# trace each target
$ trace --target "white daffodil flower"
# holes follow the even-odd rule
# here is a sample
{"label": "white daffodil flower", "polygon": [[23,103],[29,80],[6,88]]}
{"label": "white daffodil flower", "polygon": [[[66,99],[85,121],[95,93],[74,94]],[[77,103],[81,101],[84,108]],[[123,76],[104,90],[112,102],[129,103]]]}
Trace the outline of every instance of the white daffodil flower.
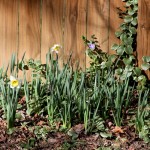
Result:
{"label": "white daffodil flower", "polygon": [[50,52],[54,52],[58,53],[59,51],[62,47],[61,45],[57,44],[55,44],[50,50],[52,51]]}
{"label": "white daffodil flower", "polygon": [[20,88],[21,86],[21,81],[14,77],[15,76],[10,75],[10,88]]}

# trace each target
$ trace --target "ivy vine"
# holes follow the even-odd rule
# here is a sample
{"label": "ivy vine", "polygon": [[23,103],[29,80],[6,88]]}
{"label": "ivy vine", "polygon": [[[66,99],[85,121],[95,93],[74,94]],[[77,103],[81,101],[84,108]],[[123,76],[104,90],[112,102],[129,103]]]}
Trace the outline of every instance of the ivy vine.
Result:
{"label": "ivy vine", "polygon": [[102,51],[98,45],[97,38],[93,35],[91,36],[91,40],[87,40],[87,38],[83,37],[84,42],[85,42],[88,47],[87,53],[88,55],[92,60],[90,64],[91,64],[90,70],[98,70],[96,69],[101,68],[103,69],[108,68],[105,70],[107,73],[107,69],[111,67],[111,70],[115,70],[114,72],[115,76],[121,80],[125,80],[126,77],[130,77],[139,84],[136,86],[140,89],[146,86],[146,84],[147,78],[143,70],[146,70],[150,68],[150,57],[148,56],[144,56],[143,58],[144,64],[140,67],[137,66],[138,62],[136,56],[136,47],[137,43],[136,42],[137,33],[138,19],[138,0],[121,0],[126,3],[125,4],[125,11],[123,11],[119,8],[118,7],[119,12],[119,15],[124,21],[120,26],[118,31],[114,33],[119,40],[120,38],[120,44],[113,44],[111,48],[111,49],[115,51],[117,53],[114,55],[110,55],[106,54]]}
{"label": "ivy vine", "polygon": [[136,56],[136,44],[137,46],[136,39],[137,35],[138,17],[138,0],[123,0],[121,1],[126,2],[125,11],[123,11],[119,9],[119,13],[120,17],[124,19],[124,21],[120,26],[120,30],[115,33],[116,37],[120,39],[121,43],[122,44],[113,44],[111,48],[113,50],[115,50],[117,55],[120,56],[120,60],[122,60],[125,66],[124,65],[124,69],[118,67],[118,69],[116,69],[116,73],[122,77],[127,76],[132,76],[134,80],[140,83],[140,88],[146,84],[146,76],[142,74],[143,70],[147,70],[150,69],[150,58],[149,56],[145,56],[142,58],[144,63],[141,65],[141,69],[140,67],[137,67],[137,62],[138,64],[135,54]]}

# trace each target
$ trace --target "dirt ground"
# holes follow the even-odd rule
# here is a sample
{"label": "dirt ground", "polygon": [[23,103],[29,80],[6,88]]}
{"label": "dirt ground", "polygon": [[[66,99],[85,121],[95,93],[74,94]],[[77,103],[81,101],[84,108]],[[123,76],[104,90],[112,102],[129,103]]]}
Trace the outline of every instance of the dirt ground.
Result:
{"label": "dirt ground", "polygon": [[[114,138],[102,138],[98,133],[94,133],[89,135],[85,135],[83,131],[82,124],[77,125],[73,127],[76,131],[79,131],[78,136],[74,139],[66,133],[57,131],[52,131],[48,132],[42,139],[42,133],[38,138],[38,131],[36,135],[35,132],[35,124],[39,127],[44,127],[49,128],[45,118],[45,122],[43,118],[36,117],[30,118],[26,118],[26,123],[28,119],[28,126],[16,121],[15,128],[13,132],[6,130],[6,123],[1,116],[0,121],[0,150],[23,150],[27,149],[40,150],[150,150],[150,144],[147,144],[140,140],[136,134],[130,129],[129,128],[125,130],[125,127],[122,133],[118,133],[116,132],[113,137]],[[33,124],[30,122],[34,122]]]}

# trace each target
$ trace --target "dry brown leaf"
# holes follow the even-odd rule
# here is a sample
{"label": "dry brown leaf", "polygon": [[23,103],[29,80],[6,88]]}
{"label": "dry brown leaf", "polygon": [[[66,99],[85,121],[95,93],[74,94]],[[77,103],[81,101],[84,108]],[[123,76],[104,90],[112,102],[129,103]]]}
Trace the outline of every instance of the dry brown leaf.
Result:
{"label": "dry brown leaf", "polygon": [[45,122],[41,120],[42,121],[40,121],[36,124],[39,126],[41,126],[45,124]]}
{"label": "dry brown leaf", "polygon": [[61,122],[56,122],[55,124],[56,126],[57,131],[60,127],[61,123]]}
{"label": "dry brown leaf", "polygon": [[37,112],[34,116],[34,118],[37,118],[38,116]]}
{"label": "dry brown leaf", "polygon": [[132,147],[128,147],[130,148],[127,150],[136,150]]}
{"label": "dry brown leaf", "polygon": [[124,133],[124,131],[120,128],[122,127],[115,126],[113,130],[112,128],[112,132],[115,133]]}
{"label": "dry brown leaf", "polygon": [[26,100],[24,95],[19,101],[18,103],[20,104],[24,104]]}
{"label": "dry brown leaf", "polygon": [[73,128],[74,131],[78,134],[80,134],[84,129],[84,124],[77,124],[79,125],[75,125]]}
{"label": "dry brown leaf", "polygon": [[108,124],[109,128],[110,127],[114,124],[113,123],[109,121]]}
{"label": "dry brown leaf", "polygon": [[2,134],[0,137],[0,142],[5,142],[6,140],[6,136],[5,138]]}
{"label": "dry brown leaf", "polygon": [[48,138],[48,143],[54,144],[58,142],[60,141],[57,139],[52,138]]}

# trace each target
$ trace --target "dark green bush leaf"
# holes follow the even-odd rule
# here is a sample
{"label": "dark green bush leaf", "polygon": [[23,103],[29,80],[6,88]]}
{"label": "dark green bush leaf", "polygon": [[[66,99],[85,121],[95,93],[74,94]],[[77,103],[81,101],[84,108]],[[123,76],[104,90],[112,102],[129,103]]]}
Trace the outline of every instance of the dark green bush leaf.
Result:
{"label": "dark green bush leaf", "polygon": [[128,23],[132,21],[133,21],[133,17],[129,15],[127,16],[125,16],[124,21],[124,22]]}
{"label": "dark green bush leaf", "polygon": [[131,10],[128,10],[128,14],[132,16],[135,12],[133,9],[129,9]]}
{"label": "dark green bush leaf", "polygon": [[133,54],[133,49],[131,45],[129,45],[125,48],[125,52],[130,55],[131,54]]}
{"label": "dark green bush leaf", "polygon": [[121,74],[123,70],[120,68],[119,68],[115,70],[115,74],[120,75]]}
{"label": "dark green bush leaf", "polygon": [[125,49],[126,48],[122,45],[118,47],[120,48],[117,49],[117,53],[118,55],[122,55],[124,53]]}
{"label": "dark green bush leaf", "polygon": [[113,50],[117,50],[119,46],[118,44],[113,44],[111,48]]}
{"label": "dark green bush leaf", "polygon": [[117,56],[115,55],[110,55],[108,58],[109,61],[114,62],[116,60]]}
{"label": "dark green bush leaf", "polygon": [[121,35],[120,38],[123,42],[127,41],[127,34],[125,33]]}
{"label": "dark green bush leaf", "polygon": [[129,1],[127,1],[126,3],[126,7],[127,5],[129,7],[132,3]]}
{"label": "dark green bush leaf", "polygon": [[123,30],[127,30],[128,29],[128,25],[126,23],[122,23],[120,26],[121,29]]}
{"label": "dark green bush leaf", "polygon": [[144,70],[148,70],[150,68],[150,64],[146,63],[145,63],[141,65],[141,68]]}
{"label": "dark green bush leaf", "polygon": [[135,27],[131,27],[130,25],[129,30],[132,34],[136,34],[136,32],[137,32]]}
{"label": "dark green bush leaf", "polygon": [[120,37],[122,33],[122,31],[119,31],[115,32],[116,37]]}
{"label": "dark green bush leaf", "polygon": [[132,45],[133,41],[133,38],[132,37],[128,37],[127,39],[123,41],[125,45]]}
{"label": "dark green bush leaf", "polygon": [[150,56],[143,56],[142,59],[144,62],[149,63],[150,61]]}
{"label": "dark green bush leaf", "polygon": [[135,67],[134,70],[133,70],[136,75],[139,76],[141,75],[141,69],[139,67]]}
{"label": "dark green bush leaf", "polygon": [[133,60],[131,60],[128,58],[124,58],[123,61],[125,65],[130,65],[132,61]]}
{"label": "dark green bush leaf", "polygon": [[132,25],[136,26],[138,22],[137,23],[137,18],[134,18],[131,22]]}

